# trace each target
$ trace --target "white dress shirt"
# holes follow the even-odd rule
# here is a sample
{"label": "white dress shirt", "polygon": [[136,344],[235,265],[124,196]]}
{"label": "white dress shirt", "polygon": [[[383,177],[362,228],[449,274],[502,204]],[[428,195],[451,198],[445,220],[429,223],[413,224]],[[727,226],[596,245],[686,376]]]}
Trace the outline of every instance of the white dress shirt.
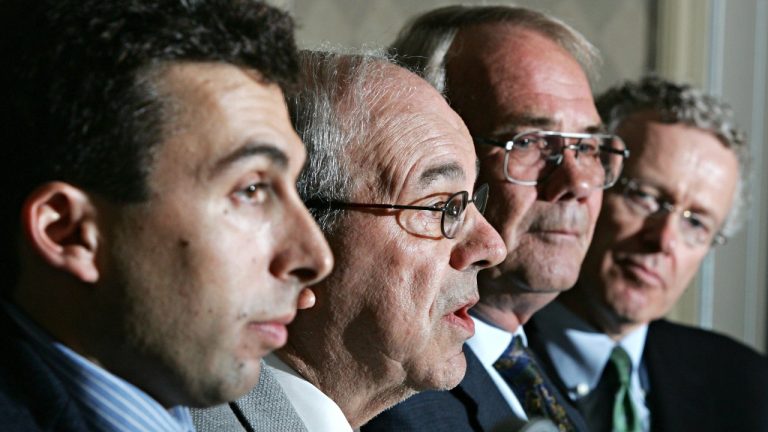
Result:
{"label": "white dress shirt", "polygon": [[475,334],[466,342],[478,359],[516,416],[521,419],[528,420],[527,416],[520,402],[504,379],[496,370],[493,365],[508,347],[514,336],[520,335],[524,343],[527,347],[527,339],[521,325],[515,333],[511,333],[484,322],[476,317],[472,317],[475,325]]}
{"label": "white dress shirt", "polygon": [[[568,391],[568,396],[575,401],[589,394],[597,385],[604,369],[617,342],[605,334],[598,331],[582,320],[557,301],[553,301],[534,316],[535,323],[543,337],[545,348]],[[622,338],[618,343],[627,353],[633,364],[630,379],[630,395],[639,415],[643,431],[650,431],[650,413],[645,402],[645,391],[641,383],[639,372],[648,326],[644,325]]]}
{"label": "white dress shirt", "polygon": [[309,432],[352,432],[352,428],[342,411],[336,403],[312,384],[306,380],[293,369],[272,353],[264,358],[265,363],[271,367],[275,377]]}

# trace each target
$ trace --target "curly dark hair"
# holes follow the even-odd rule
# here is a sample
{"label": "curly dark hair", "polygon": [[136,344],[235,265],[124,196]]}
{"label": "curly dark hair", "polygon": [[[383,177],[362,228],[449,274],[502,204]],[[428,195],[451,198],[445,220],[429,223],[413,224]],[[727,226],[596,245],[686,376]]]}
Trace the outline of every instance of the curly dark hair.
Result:
{"label": "curly dark hair", "polygon": [[0,0],[0,53],[4,66],[0,70],[0,92],[3,102],[0,130],[2,145],[2,183],[11,196],[1,212],[3,254],[2,261],[3,283],[14,283],[19,211],[26,196],[40,184],[55,180],[65,181],[117,203],[137,202],[148,198],[146,178],[150,169],[153,146],[161,142],[170,120],[156,87],[157,71],[174,62],[222,62],[257,71],[264,82],[277,84],[285,91],[293,91],[298,75],[298,62],[291,18],[281,11],[256,0]]}

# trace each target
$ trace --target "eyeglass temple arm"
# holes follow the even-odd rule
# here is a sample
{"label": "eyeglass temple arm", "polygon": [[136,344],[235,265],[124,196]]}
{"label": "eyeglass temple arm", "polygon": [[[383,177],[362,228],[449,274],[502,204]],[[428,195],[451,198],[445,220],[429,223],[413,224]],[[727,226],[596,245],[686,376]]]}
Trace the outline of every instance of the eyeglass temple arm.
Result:
{"label": "eyeglass temple arm", "polygon": [[388,209],[417,210],[442,211],[444,210],[440,208],[421,206],[400,205],[392,204],[376,204],[354,203],[349,203],[337,201],[333,201],[317,199],[306,200],[304,204],[309,208],[316,209],[329,209],[334,210],[350,208],[365,208]]}
{"label": "eyeglass temple arm", "polygon": [[607,146],[601,145],[600,146],[600,150],[603,151],[610,153],[617,154],[621,156],[626,159],[630,157],[630,151],[627,149],[619,150],[621,149],[615,149]]}

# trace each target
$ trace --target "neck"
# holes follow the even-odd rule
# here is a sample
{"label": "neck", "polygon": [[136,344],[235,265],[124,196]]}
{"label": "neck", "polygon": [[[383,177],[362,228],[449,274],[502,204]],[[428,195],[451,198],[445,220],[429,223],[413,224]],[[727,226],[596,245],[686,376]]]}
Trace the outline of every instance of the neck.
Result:
{"label": "neck", "polygon": [[509,285],[502,287],[493,280],[485,279],[479,279],[480,302],[473,309],[475,314],[494,325],[511,333],[517,331],[518,327],[524,324],[539,310],[557,297],[558,292],[548,291],[544,292],[532,291],[517,283],[510,289]]}
{"label": "neck", "polygon": [[564,292],[558,300],[573,313],[586,322],[616,341],[621,340],[628,334],[640,327],[644,323],[630,322],[616,314],[610,307],[604,305],[596,299],[596,295],[590,295],[587,287],[578,282],[572,289]]}
{"label": "neck", "polygon": [[[321,345],[303,344],[294,337],[277,354],[282,360],[337,404],[352,427],[357,428],[368,422],[378,414],[415,393],[416,392],[405,384],[405,374],[400,366],[395,364],[390,365],[386,360],[363,358],[346,350],[347,344],[340,339],[332,338],[325,339],[327,335],[317,335]],[[377,367],[371,368],[372,363]]]}

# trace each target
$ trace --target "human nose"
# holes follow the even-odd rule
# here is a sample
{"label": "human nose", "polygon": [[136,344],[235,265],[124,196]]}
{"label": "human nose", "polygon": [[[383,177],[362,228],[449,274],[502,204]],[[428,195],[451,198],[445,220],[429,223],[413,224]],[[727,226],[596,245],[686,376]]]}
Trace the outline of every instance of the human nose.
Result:
{"label": "human nose", "polygon": [[679,215],[675,212],[659,212],[646,218],[643,234],[643,241],[655,252],[661,252],[667,254],[671,253],[677,245],[681,239],[681,235],[679,225]]}
{"label": "human nose", "polygon": [[573,199],[584,202],[592,193],[600,193],[603,180],[601,173],[593,165],[578,159],[590,157],[586,155],[581,155],[576,151],[567,148],[563,150],[562,161],[555,169],[547,180],[540,183],[539,193],[543,200],[553,202]]}
{"label": "human nose", "polygon": [[506,256],[507,251],[503,241],[496,231],[473,205],[470,211],[472,220],[468,222],[463,235],[457,243],[451,253],[450,264],[456,270],[463,271],[473,267],[480,269],[491,267],[501,263]]}
{"label": "human nose", "polygon": [[332,269],[334,260],[329,246],[319,227],[297,195],[290,212],[282,223],[286,230],[281,249],[274,257],[270,265],[270,272],[278,278],[284,280],[296,280],[302,285],[311,285],[317,283],[328,275]]}

